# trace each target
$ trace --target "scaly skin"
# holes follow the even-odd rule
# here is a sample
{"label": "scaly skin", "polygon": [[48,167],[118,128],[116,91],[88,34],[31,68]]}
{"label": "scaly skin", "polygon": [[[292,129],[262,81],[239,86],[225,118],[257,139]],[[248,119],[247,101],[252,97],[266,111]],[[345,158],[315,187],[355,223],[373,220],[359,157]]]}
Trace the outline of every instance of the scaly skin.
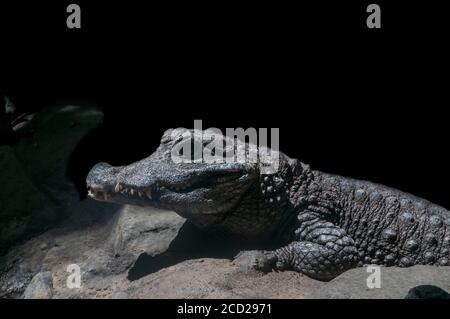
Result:
{"label": "scaly skin", "polygon": [[377,184],[327,174],[311,170],[308,166],[279,152],[279,170],[274,174],[262,174],[257,164],[238,164],[174,163],[170,156],[171,149],[181,140],[184,129],[168,130],[163,136],[160,147],[150,157],[124,167],[113,167],[104,163],[97,164],[88,175],[87,182],[90,196],[99,200],[172,209],[205,231],[248,241],[276,244],[280,249],[251,252],[255,267],[262,270],[279,269],[293,269],[316,279],[329,280],[348,269],[366,264],[407,267],[418,264],[449,265],[450,233],[450,212],[441,207],[409,194]]}

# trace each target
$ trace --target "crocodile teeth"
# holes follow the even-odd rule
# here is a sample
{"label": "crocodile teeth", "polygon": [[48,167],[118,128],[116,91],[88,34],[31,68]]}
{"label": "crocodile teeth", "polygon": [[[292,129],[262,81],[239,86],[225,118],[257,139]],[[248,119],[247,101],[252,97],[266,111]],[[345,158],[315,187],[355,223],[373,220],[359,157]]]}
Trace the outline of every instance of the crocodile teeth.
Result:
{"label": "crocodile teeth", "polygon": [[150,192],[150,190],[146,190],[145,193],[150,200],[152,200],[151,190]]}
{"label": "crocodile teeth", "polygon": [[135,189],[131,189],[130,192],[133,197],[135,191],[133,190]]}
{"label": "crocodile teeth", "polygon": [[119,192],[121,190],[121,186],[120,183],[117,183],[115,186],[114,190],[115,192]]}
{"label": "crocodile teeth", "polygon": [[141,197],[143,196],[143,192],[142,191],[138,191],[138,196]]}

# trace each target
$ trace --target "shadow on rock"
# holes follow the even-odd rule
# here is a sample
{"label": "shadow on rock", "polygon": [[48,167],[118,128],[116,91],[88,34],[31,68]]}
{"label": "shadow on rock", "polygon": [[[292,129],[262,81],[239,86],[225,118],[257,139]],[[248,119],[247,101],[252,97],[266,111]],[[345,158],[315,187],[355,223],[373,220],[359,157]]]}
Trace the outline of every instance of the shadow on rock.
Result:
{"label": "shadow on rock", "polygon": [[131,281],[137,280],[165,268],[179,263],[186,260],[201,258],[210,258],[231,259],[237,255],[242,250],[261,248],[238,241],[214,237],[209,234],[203,232],[187,221],[186,221],[180,229],[178,234],[164,253],[154,256],[144,253],[140,255],[128,273],[128,279]]}

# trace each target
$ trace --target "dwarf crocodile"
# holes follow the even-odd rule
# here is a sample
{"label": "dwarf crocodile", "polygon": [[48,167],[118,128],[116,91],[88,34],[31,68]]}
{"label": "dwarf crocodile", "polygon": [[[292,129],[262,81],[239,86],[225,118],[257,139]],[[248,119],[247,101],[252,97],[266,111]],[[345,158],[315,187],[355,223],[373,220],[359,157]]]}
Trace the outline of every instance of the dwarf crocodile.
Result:
{"label": "dwarf crocodile", "polygon": [[[92,168],[87,177],[88,194],[98,200],[171,209],[189,220],[200,229],[218,235],[250,242],[264,242],[276,244],[274,249],[254,250],[254,267],[265,271],[291,269],[320,280],[329,280],[350,268],[371,264],[406,267],[418,264],[449,265],[450,233],[450,212],[442,207],[407,193],[375,183],[353,179],[312,170],[309,166],[280,152],[278,158],[278,169],[272,173],[263,173],[258,162],[190,163],[173,161],[172,150],[185,136],[186,129],[169,129],[163,136],[157,150],[148,157],[126,166],[114,167],[105,163],[98,163]],[[206,143],[202,139],[196,140],[192,133],[194,143]],[[247,147],[249,143],[240,143]]]}

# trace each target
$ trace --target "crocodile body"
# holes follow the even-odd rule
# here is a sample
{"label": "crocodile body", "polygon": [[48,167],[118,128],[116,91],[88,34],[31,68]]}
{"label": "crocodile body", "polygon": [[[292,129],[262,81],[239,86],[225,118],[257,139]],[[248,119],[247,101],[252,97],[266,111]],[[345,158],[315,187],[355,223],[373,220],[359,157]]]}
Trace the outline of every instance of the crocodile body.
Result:
{"label": "crocodile body", "polygon": [[157,150],[147,158],[126,166],[113,167],[105,163],[100,163],[93,167],[87,178],[87,184],[90,196],[95,199],[120,203],[154,206],[173,210],[200,228],[213,234],[241,239],[250,242],[264,242],[276,245],[274,250],[255,251],[255,266],[261,270],[278,269],[292,269],[320,280],[330,280],[348,269],[369,264],[406,267],[418,264],[440,265],[445,266],[450,264],[450,212],[444,208],[410,194],[381,185],[311,170],[309,166],[280,152],[278,170],[272,174],[263,174],[256,163],[221,163],[175,163],[170,156],[172,149],[180,140],[185,129],[173,129],[165,133]]}

